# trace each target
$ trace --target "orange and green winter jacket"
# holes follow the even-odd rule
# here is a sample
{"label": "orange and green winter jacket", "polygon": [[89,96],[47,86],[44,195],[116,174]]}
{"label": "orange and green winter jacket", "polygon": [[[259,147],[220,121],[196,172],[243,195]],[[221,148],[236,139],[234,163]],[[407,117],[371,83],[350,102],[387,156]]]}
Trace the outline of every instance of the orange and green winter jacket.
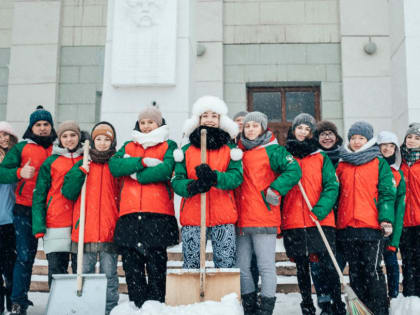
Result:
{"label": "orange and green winter jacket", "polygon": [[[333,208],[338,196],[339,185],[332,162],[324,152],[315,152],[302,158],[295,157],[302,170],[302,174],[301,183],[313,208],[313,213],[323,226],[335,227],[335,218]],[[315,227],[315,223],[310,217],[311,212],[306,203],[297,184],[285,195],[282,211],[282,229],[284,230],[311,227]]]}
{"label": "orange and green winter jacket", "polygon": [[[55,228],[70,227],[72,224],[73,209],[74,203],[63,196],[61,191],[66,173],[82,158],[81,154],[82,150],[74,153],[70,153],[65,149],[61,149],[59,154],[54,154],[45,160],[40,169],[37,180],[35,189],[33,194],[32,217],[32,230],[34,235],[41,233],[46,233],[47,228]],[[55,146],[53,153],[57,150]]]}
{"label": "orange and green winter jacket", "polygon": [[275,227],[277,234],[280,233],[281,218],[280,205],[276,206],[270,204],[264,199],[268,188],[274,189],[283,197],[298,182],[301,176],[301,170],[297,162],[292,156],[284,147],[279,145],[275,137],[273,135],[269,143],[247,150],[239,142],[239,147],[244,150],[242,161],[243,163],[243,175],[244,179],[241,185],[235,190],[236,202],[238,208],[239,216],[237,225],[243,233],[251,229],[260,228],[266,228]]}
{"label": "orange and green winter jacket", "polygon": [[406,184],[406,205],[404,219],[404,227],[412,227],[420,225],[420,161],[416,161],[410,168],[405,161],[401,166],[401,170],[403,171],[404,177]]}
{"label": "orange and green winter jacket", "polygon": [[336,172],[340,183],[340,191],[337,220],[337,229],[344,229],[348,227],[359,228],[367,228],[380,230],[380,223],[385,222],[394,223],[394,207],[396,191],[394,180],[389,164],[382,158],[374,158],[373,160],[361,165],[355,165],[345,162],[339,162]]}
{"label": "orange and green winter jacket", "polygon": [[[11,148],[0,165],[0,183],[3,184],[13,183],[17,182],[16,192],[15,190],[16,198],[16,204],[32,207],[32,198],[40,168],[43,162],[51,155],[52,149],[52,145],[46,149],[40,145],[37,144],[31,140],[25,140],[20,142]],[[35,175],[30,179],[23,179],[20,175],[21,168],[30,160],[30,166],[35,167]]]}
{"label": "orange and green winter jacket", "polygon": [[[167,140],[145,149],[139,142],[132,141],[126,142],[120,150],[110,159],[109,164],[110,170],[113,176],[118,177],[122,177],[120,201],[120,217],[127,214],[139,212],[146,212],[163,214],[168,215],[174,215],[174,211],[173,192],[170,185],[170,180],[172,176],[174,165],[173,151],[178,147],[173,140]],[[141,161],[146,157],[160,159],[164,163],[151,167],[147,167]],[[130,175],[136,173],[137,180],[133,179]]]}
{"label": "orange and green winter jacket", "polygon": [[398,170],[391,166],[391,171],[392,171],[397,189],[394,209],[395,211],[395,218],[393,226],[393,231],[389,245],[393,247],[398,248],[402,231],[405,211],[406,186],[403,173],[401,169]]}
{"label": "orange and green winter jacket", "polygon": [[[117,206],[119,191],[118,182],[116,178],[111,175],[108,163],[102,163],[90,162],[86,183],[86,201],[85,228],[84,243],[105,243],[113,241],[114,232],[118,216],[118,204]],[[78,161],[65,176],[62,192],[65,197],[76,202],[74,207],[72,225],[72,242],[78,242],[79,232],[79,225],[81,198],[80,194],[86,175],[81,168],[83,161]]]}
{"label": "orange and green winter jacket", "polygon": [[[235,160],[231,159],[231,150],[236,148],[236,144],[224,144],[219,149],[207,150],[207,163],[212,170],[216,171],[217,177],[217,184],[211,188],[206,194],[206,224],[208,227],[226,224],[235,224],[238,218],[238,214],[235,202],[234,191],[242,182],[243,178],[243,172],[241,160]],[[187,188],[192,181],[198,179],[195,168],[201,164],[200,149],[190,143],[185,145],[182,149],[184,156],[183,160],[175,163],[175,175],[172,181],[172,185],[176,193],[182,197],[180,212],[180,221],[183,226],[200,226],[200,194],[190,195]]]}

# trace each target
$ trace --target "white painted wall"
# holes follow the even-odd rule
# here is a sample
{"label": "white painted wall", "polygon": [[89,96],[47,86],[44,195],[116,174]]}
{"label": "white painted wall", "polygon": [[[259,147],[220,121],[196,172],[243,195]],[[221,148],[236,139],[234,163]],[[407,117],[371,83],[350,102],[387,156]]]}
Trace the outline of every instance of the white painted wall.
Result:
{"label": "white painted wall", "polygon": [[61,15],[61,1],[33,1],[27,0],[15,2],[13,13],[13,20],[10,55],[9,78],[7,110],[6,119],[14,125],[18,134],[22,134],[27,126],[28,118],[37,105],[41,104],[55,116],[56,108],[58,73],[60,21]]}
{"label": "white painted wall", "polygon": [[[340,0],[341,43],[343,87],[343,103],[344,129],[346,133],[353,122],[364,119],[372,124],[376,133],[390,128],[393,118],[391,96],[391,68],[390,61],[391,55],[389,23],[389,6],[387,1],[379,0],[355,0],[351,1]],[[377,53],[368,56],[363,49],[364,45],[369,42],[369,37],[377,46]]]}

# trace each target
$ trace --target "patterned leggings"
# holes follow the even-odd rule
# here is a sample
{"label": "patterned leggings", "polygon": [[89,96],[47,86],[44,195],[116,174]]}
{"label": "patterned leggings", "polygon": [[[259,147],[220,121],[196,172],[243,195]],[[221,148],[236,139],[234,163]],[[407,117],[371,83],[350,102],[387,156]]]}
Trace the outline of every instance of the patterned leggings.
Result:
{"label": "patterned leggings", "polygon": [[[216,268],[232,268],[235,264],[236,248],[235,229],[233,224],[228,224],[224,225],[220,225],[211,227],[207,227],[207,238],[210,238],[212,242],[214,263]],[[182,229],[182,245],[184,260],[183,268],[188,269],[198,269],[200,266],[200,226],[184,226]]]}

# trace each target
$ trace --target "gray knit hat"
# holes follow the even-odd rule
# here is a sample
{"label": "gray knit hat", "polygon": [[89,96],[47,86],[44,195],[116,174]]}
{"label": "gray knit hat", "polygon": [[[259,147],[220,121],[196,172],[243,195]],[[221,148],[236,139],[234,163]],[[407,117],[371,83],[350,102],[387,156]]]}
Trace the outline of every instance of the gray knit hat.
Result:
{"label": "gray knit hat", "polygon": [[254,121],[260,123],[264,131],[267,130],[268,123],[268,119],[266,114],[256,111],[248,113],[245,117],[243,122],[244,126],[247,122]]}
{"label": "gray knit hat", "polygon": [[315,118],[311,115],[307,113],[301,113],[295,117],[292,123],[292,130],[294,131],[296,127],[300,125],[300,124],[304,124],[310,127],[312,134],[316,129],[316,122]]}
{"label": "gray knit hat", "polygon": [[350,128],[348,132],[348,141],[354,135],[360,135],[365,137],[368,141],[373,138],[374,132],[372,125],[367,122],[363,121],[356,121]]}
{"label": "gray knit hat", "polygon": [[238,112],[234,115],[232,119],[234,120],[238,118],[239,117],[244,117],[249,113],[246,111],[240,111]]}
{"label": "gray knit hat", "polygon": [[417,123],[415,122],[410,124],[408,129],[405,135],[405,137],[410,134],[414,134],[420,136],[420,123]]}

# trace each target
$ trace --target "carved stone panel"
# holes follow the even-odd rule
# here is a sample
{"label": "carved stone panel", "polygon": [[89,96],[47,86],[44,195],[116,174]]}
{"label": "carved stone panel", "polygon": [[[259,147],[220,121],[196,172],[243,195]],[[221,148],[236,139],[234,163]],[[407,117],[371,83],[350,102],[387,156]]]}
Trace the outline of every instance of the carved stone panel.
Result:
{"label": "carved stone panel", "polygon": [[113,21],[112,46],[112,73],[111,78],[113,86],[174,85],[176,81],[175,71],[176,65],[177,8],[177,0],[117,0],[115,6]]}

